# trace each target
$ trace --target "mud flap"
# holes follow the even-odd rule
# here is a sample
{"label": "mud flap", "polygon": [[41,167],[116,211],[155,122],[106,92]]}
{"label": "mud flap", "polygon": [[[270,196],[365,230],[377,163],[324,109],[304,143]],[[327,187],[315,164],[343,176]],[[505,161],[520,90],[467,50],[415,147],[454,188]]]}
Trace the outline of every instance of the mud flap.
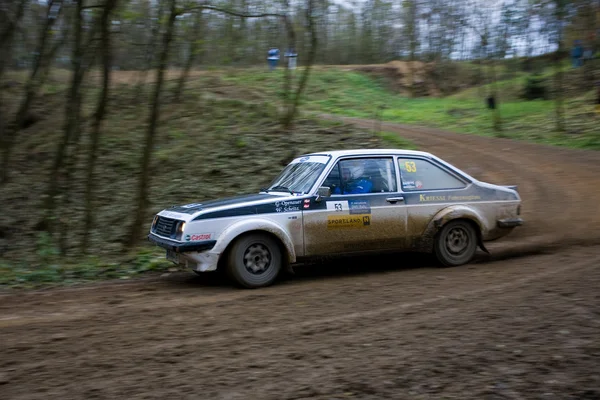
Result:
{"label": "mud flap", "polygon": [[478,237],[478,244],[482,251],[483,251],[489,255],[491,254],[487,248],[485,246],[483,242],[481,234],[479,234]]}
{"label": "mud flap", "polygon": [[293,268],[292,263],[288,262],[284,269],[288,274],[294,275],[295,273],[294,269]]}

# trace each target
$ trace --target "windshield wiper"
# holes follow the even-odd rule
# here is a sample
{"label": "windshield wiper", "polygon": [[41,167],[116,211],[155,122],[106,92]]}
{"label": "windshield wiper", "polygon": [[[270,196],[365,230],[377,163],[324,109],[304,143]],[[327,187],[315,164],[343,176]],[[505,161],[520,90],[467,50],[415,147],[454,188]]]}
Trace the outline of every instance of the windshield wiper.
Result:
{"label": "windshield wiper", "polygon": [[291,194],[293,195],[295,193],[287,187],[285,186],[277,185],[265,190],[267,192],[271,190],[274,191],[278,189],[281,189],[287,191]]}

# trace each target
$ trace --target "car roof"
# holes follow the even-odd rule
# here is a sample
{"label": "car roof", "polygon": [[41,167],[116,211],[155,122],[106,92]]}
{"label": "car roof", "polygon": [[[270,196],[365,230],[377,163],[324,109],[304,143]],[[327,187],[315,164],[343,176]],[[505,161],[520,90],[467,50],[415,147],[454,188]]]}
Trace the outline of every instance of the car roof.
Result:
{"label": "car roof", "polygon": [[331,156],[335,158],[344,156],[359,155],[367,155],[388,154],[409,155],[422,156],[430,158],[437,158],[430,153],[421,151],[410,150],[404,149],[352,149],[348,150],[343,150],[327,151],[305,154],[305,156],[324,155]]}

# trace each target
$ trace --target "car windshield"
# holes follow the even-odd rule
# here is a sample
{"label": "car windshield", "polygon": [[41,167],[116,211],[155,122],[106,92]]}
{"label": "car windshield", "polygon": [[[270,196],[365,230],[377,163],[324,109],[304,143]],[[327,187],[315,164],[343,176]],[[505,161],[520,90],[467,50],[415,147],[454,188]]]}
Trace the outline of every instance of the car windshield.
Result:
{"label": "car windshield", "polygon": [[288,192],[296,194],[303,194],[308,193],[320,175],[329,159],[329,157],[323,156],[309,156],[298,158],[291,162],[271,184],[267,190],[270,191],[277,191]]}

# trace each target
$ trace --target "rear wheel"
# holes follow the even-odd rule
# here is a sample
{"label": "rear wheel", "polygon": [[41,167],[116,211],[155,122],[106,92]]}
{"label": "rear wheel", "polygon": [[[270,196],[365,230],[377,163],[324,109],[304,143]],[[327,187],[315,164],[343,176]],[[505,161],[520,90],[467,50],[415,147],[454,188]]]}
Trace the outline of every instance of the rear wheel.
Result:
{"label": "rear wheel", "polygon": [[277,277],[281,269],[282,263],[282,253],[279,245],[275,239],[268,235],[263,233],[251,233],[236,240],[229,251],[227,263],[227,269],[229,276],[239,284],[247,288],[255,288],[267,286],[273,283]]}
{"label": "rear wheel", "polygon": [[465,264],[471,261],[475,254],[477,247],[477,232],[471,223],[463,220],[456,220],[448,223],[442,228],[437,236],[434,246],[434,252],[439,262],[447,267],[457,266]]}

